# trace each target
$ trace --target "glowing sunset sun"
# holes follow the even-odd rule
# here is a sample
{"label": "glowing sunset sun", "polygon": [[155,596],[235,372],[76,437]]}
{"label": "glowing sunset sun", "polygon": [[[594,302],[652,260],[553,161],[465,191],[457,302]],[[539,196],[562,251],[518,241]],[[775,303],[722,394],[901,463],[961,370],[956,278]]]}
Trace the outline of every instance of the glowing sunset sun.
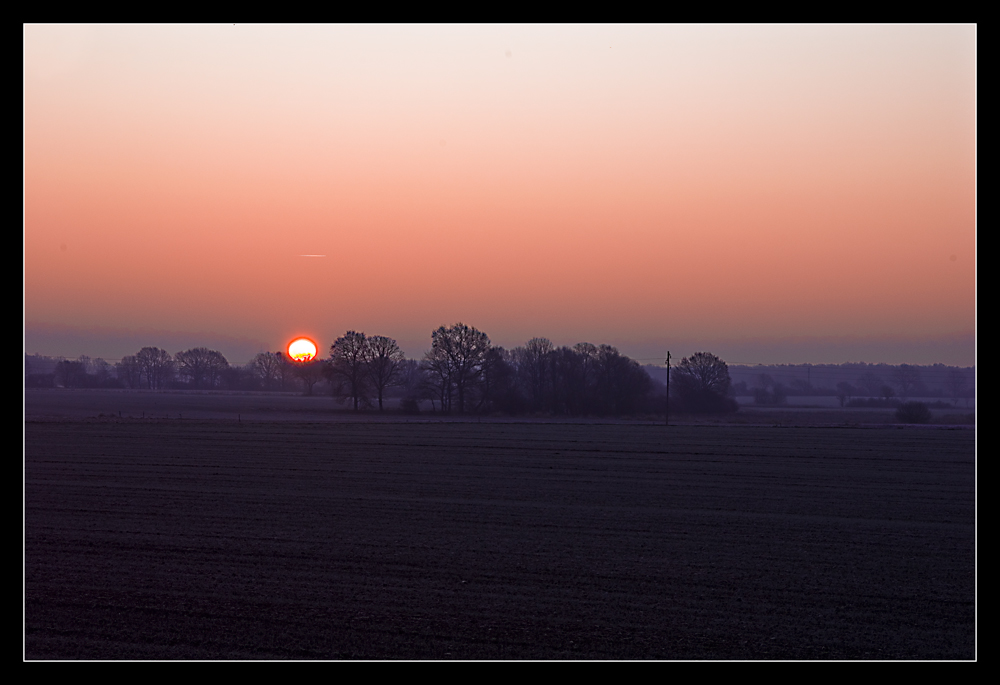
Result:
{"label": "glowing sunset sun", "polygon": [[311,361],[316,357],[317,351],[316,344],[308,338],[300,337],[290,342],[287,349],[288,356],[295,362],[307,362]]}

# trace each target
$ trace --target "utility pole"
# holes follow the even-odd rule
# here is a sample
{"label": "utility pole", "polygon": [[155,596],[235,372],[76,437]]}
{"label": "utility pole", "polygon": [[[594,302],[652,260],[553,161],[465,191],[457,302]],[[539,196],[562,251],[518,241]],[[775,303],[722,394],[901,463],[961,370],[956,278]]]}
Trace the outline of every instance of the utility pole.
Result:
{"label": "utility pole", "polygon": [[667,380],[666,385],[667,389],[666,404],[666,420],[665,425],[669,427],[669,407],[670,391],[669,387],[670,383],[670,363],[671,355],[668,349],[666,358],[667,376]]}

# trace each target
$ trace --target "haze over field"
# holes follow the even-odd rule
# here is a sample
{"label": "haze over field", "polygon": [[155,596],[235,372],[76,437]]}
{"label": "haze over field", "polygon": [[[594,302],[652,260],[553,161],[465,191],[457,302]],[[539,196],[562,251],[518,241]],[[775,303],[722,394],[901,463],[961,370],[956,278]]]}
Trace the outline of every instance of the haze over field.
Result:
{"label": "haze over field", "polygon": [[560,345],[609,342],[640,361],[710,349],[733,362],[975,364],[976,286],[976,26],[926,26],[132,26],[24,26],[24,304],[26,353],[121,357],[149,344],[175,351],[204,344],[241,363],[262,349],[279,350],[296,333],[313,336],[323,351],[347,329],[394,337],[410,357],[420,357],[436,327],[465,321],[509,349],[541,335]]}

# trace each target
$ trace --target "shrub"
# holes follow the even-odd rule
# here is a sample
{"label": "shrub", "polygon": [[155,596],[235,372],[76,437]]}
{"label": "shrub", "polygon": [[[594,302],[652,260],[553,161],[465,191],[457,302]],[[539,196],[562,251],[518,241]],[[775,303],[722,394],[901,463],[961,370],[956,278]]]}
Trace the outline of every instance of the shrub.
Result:
{"label": "shrub", "polygon": [[896,411],[896,416],[897,420],[903,423],[912,423],[917,424],[928,423],[931,418],[931,413],[927,405],[921,402],[912,401],[902,404]]}

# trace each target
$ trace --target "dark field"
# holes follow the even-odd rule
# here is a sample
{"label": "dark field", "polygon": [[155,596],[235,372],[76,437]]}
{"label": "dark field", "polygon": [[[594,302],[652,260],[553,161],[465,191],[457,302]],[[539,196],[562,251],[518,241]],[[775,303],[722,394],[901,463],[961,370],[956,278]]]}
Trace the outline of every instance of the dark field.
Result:
{"label": "dark field", "polygon": [[[352,421],[386,421],[385,416],[406,421],[439,420],[438,416],[432,413],[428,402],[423,402],[423,412],[414,416],[400,415],[392,411],[381,417],[377,411],[356,414],[329,396],[303,396],[297,393],[277,392],[173,391],[67,389],[28,388],[24,394],[24,412],[27,420],[73,420],[91,418],[118,418],[225,419],[255,421]],[[736,414],[712,415],[671,415],[671,425],[875,426],[898,425],[894,409],[876,408],[860,408],[762,407],[744,404]],[[933,425],[974,427],[975,411],[964,406],[945,409],[931,409]],[[564,419],[516,417],[489,417],[491,422],[529,422],[533,421],[583,423],[582,419]],[[601,419],[605,423],[636,423],[634,418],[629,420]],[[662,423],[664,416],[645,417],[647,423]],[[397,408],[398,399],[392,398],[385,403],[393,410]],[[466,421],[477,421],[476,417],[465,417]],[[450,417],[452,421],[464,420],[459,417]]]}
{"label": "dark field", "polygon": [[29,659],[975,659],[975,431],[934,429],[456,423],[249,422],[178,419],[25,422],[24,654]]}

